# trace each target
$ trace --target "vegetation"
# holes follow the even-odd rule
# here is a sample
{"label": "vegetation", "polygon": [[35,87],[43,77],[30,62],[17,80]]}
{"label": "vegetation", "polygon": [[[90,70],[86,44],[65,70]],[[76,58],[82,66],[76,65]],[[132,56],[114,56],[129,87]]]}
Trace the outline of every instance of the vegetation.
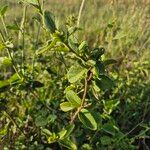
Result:
{"label": "vegetation", "polygon": [[150,71],[149,51],[150,39],[149,17],[150,6],[148,1],[111,1],[96,0],[82,1],[77,0],[59,1],[27,0],[17,1],[2,0],[0,11],[0,17],[1,21],[0,26],[0,149],[9,150],[58,150],[69,149],[74,150],[78,149],[85,150],[134,150],[141,149],[148,150],[150,146]]}

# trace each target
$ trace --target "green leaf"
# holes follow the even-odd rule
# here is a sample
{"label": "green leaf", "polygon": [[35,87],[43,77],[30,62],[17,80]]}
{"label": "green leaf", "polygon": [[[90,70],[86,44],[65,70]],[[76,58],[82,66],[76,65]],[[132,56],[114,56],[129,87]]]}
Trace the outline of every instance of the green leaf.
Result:
{"label": "green leaf", "polygon": [[52,13],[46,10],[45,12],[44,10],[44,16],[43,14],[44,19],[43,17],[44,20],[44,24],[47,29],[52,33],[54,33],[56,29],[56,26],[54,21],[52,17]]}
{"label": "green leaf", "polygon": [[7,47],[3,44],[5,43],[0,43],[0,51],[6,48]]}
{"label": "green leaf", "polygon": [[7,27],[6,25],[7,29],[14,30],[20,30],[20,28],[15,24],[11,25],[7,25]]}
{"label": "green leaf", "polygon": [[44,116],[38,116],[37,118],[36,116],[35,122],[36,126],[43,127],[47,124],[47,120],[44,118],[42,117]]}
{"label": "green leaf", "polygon": [[6,57],[0,57],[0,67],[7,67],[11,66],[12,62],[10,58]]}
{"label": "green leaf", "polygon": [[122,32],[118,32],[117,35],[112,39],[117,40],[123,38],[127,36],[125,32],[124,34],[123,30]]}
{"label": "green leaf", "polygon": [[0,16],[4,16],[8,8],[8,6],[3,6],[0,10]]}
{"label": "green leaf", "polygon": [[90,112],[86,109],[82,109],[78,116],[79,119],[84,125],[85,126],[90,129],[92,130],[96,130],[97,128],[97,124],[94,118]]}
{"label": "green leaf", "polygon": [[106,60],[102,63],[106,66],[107,66],[111,64],[117,63],[117,61],[113,59],[108,59]]}
{"label": "green leaf", "polygon": [[56,37],[53,41],[47,41],[46,45],[42,47],[36,51],[36,55],[39,55],[47,51],[52,49],[55,45],[58,40]]}
{"label": "green leaf", "polygon": [[103,136],[100,138],[102,145],[111,145],[112,140],[113,139],[107,136]]}
{"label": "green leaf", "polygon": [[77,147],[71,140],[67,138],[68,139],[64,139],[60,141],[59,140],[59,144],[71,150],[77,150]]}
{"label": "green leaf", "polygon": [[106,132],[114,136],[115,136],[115,135],[118,131],[119,130],[114,124],[110,123],[107,123],[103,125],[102,129]]}
{"label": "green leaf", "polygon": [[81,100],[75,92],[71,90],[70,90],[66,92],[66,96],[67,100],[71,103],[73,107],[80,107],[81,103]]}
{"label": "green leaf", "polygon": [[8,87],[9,87],[10,84],[8,80],[3,80],[5,81],[0,81],[0,89],[2,89]]}
{"label": "green leaf", "polygon": [[100,74],[105,74],[106,70],[105,72],[105,67],[103,63],[100,61],[96,61],[95,68],[95,69],[98,77]]}
{"label": "green leaf", "polygon": [[68,38],[68,43],[70,47],[76,51],[78,51],[78,47],[79,45],[78,44],[72,36]]}
{"label": "green leaf", "polygon": [[56,142],[59,138],[59,136],[54,133],[52,133],[48,138],[48,143],[52,143]]}
{"label": "green leaf", "polygon": [[66,112],[71,110],[75,108],[76,107],[72,106],[73,105],[69,102],[64,102],[60,104],[60,107],[62,111]]}
{"label": "green leaf", "polygon": [[117,98],[116,100],[112,100],[104,101],[104,110],[107,114],[111,114],[112,111],[117,107],[120,102]]}
{"label": "green leaf", "polygon": [[83,41],[79,46],[79,51],[81,51],[86,52],[88,49],[88,45],[86,41]]}
{"label": "green leaf", "polygon": [[74,130],[75,126],[74,124],[71,124],[69,125],[65,128],[67,131],[64,137],[64,138],[68,138],[72,132]]}
{"label": "green leaf", "polygon": [[0,92],[8,91],[6,90],[9,89],[10,85],[15,85],[19,83],[20,82],[15,82],[19,80],[18,76],[15,72],[15,74],[13,74],[10,78],[6,80],[0,81]]}
{"label": "green leaf", "polygon": [[67,77],[70,83],[73,83],[77,81],[83,77],[83,76],[87,71],[88,70],[78,65],[73,65],[75,66],[72,66],[69,70],[67,74]]}
{"label": "green leaf", "polygon": [[20,79],[17,74],[18,73],[16,73],[12,75],[8,80],[11,84],[19,80],[20,80]]}
{"label": "green leaf", "polygon": [[64,129],[58,133],[59,139],[60,140],[64,139],[64,137],[67,132],[68,131]]}
{"label": "green leaf", "polygon": [[10,85],[8,81],[0,81],[0,94],[2,92],[6,92],[10,87]]}
{"label": "green leaf", "polygon": [[57,42],[54,48],[56,50],[54,51],[64,52],[68,52],[69,50],[69,49],[65,44],[61,42]]}
{"label": "green leaf", "polygon": [[101,113],[93,110],[91,113],[92,113],[92,115],[97,123],[97,129],[101,129],[102,125],[102,120]]}
{"label": "green leaf", "polygon": [[[7,135],[7,130],[8,132],[7,126],[2,127],[4,128],[1,127],[0,133],[0,137],[3,137],[1,136]],[[0,110],[1,112],[1,108]],[[0,105],[0,107],[1,107],[1,106]]]}
{"label": "green leaf", "polygon": [[104,54],[105,50],[106,49],[102,48],[96,47],[98,48],[95,48],[92,52],[91,56],[90,56],[93,60],[97,60]]}
{"label": "green leaf", "polygon": [[96,84],[100,89],[106,91],[104,90],[108,90],[111,89],[114,85],[114,83],[108,76],[104,75],[99,75],[99,78],[96,78],[95,81]]}
{"label": "green leaf", "polygon": [[51,136],[52,135],[52,131],[51,133],[50,130],[43,128],[45,129],[41,128],[42,133],[48,136]]}
{"label": "green leaf", "polygon": [[68,138],[72,132],[75,126],[73,125],[75,124],[70,124],[72,125],[69,125],[64,129],[58,133],[59,139],[60,140],[62,140]]}

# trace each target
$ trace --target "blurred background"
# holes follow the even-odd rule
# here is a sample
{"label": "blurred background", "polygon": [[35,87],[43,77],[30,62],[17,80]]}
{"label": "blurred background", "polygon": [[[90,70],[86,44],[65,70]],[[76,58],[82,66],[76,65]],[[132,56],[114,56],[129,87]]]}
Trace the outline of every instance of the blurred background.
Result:
{"label": "blurred background", "polygon": [[[129,52],[136,57],[135,58],[132,56],[133,59],[137,58],[144,59],[149,57],[150,47],[150,0],[86,0],[84,4],[83,10],[81,15],[80,26],[83,30],[81,31],[82,39],[88,40],[91,45],[96,44],[94,45],[100,44],[106,48],[108,54],[114,57],[118,55],[121,56],[126,56]],[[64,23],[67,17],[71,15],[78,16],[79,9],[82,1],[80,0],[48,0],[44,2],[47,10],[48,8],[55,16],[59,21],[58,24]],[[9,5],[9,8],[6,19],[6,22],[12,22],[15,20],[21,20],[22,14],[22,7],[16,3],[19,0],[1,0],[1,5]],[[29,7],[27,16],[30,18],[31,14],[35,12]]]}

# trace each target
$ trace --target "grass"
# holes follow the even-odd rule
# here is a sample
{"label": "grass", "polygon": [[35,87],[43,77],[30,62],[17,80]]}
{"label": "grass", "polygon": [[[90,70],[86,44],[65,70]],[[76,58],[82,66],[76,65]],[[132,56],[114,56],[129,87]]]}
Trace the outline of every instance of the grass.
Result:
{"label": "grass", "polygon": [[[144,0],[86,0],[81,15],[81,19],[78,26],[82,29],[79,33],[79,37],[82,41],[87,40],[92,51],[94,47],[101,46],[105,48],[106,54],[102,59],[113,58],[118,61],[116,64],[111,66],[107,70],[114,79],[117,80],[117,87],[108,93],[99,92],[99,99],[104,101],[109,99],[112,100],[118,99],[121,103],[119,105],[111,115],[109,119],[112,117],[118,126],[120,130],[124,133],[125,137],[129,137],[131,141],[137,137],[142,137],[140,133],[142,130],[142,123],[146,123],[146,134],[149,124],[149,116],[150,80],[150,25],[150,0]],[[17,63],[22,63],[23,59],[22,58],[25,57],[25,67],[29,68],[26,73],[27,75],[36,72],[35,78],[48,85],[53,92],[49,93],[49,89],[38,91],[40,96],[48,97],[49,101],[48,104],[52,105],[51,99],[55,100],[59,99],[62,100],[63,94],[64,91],[61,91],[64,87],[60,83],[60,79],[66,71],[64,67],[60,71],[60,67],[63,63],[68,67],[72,63],[70,60],[66,63],[62,57],[54,53],[43,54],[41,58],[36,58],[36,61],[32,59],[35,51],[40,47],[45,46],[45,41],[49,40],[49,36],[40,26],[37,22],[32,20],[38,16],[32,6],[27,6],[27,15],[25,23],[24,41],[18,39],[18,34],[15,30],[8,33],[13,35],[11,39],[16,46],[16,52],[14,47],[13,53]],[[65,22],[67,17],[72,15],[78,17],[79,10],[82,0],[52,0],[50,1],[45,1],[45,7],[55,15],[56,22],[58,27]],[[5,19],[6,25],[10,25],[15,21],[19,24],[21,24],[23,10],[23,6],[16,3],[16,1],[7,0],[1,0],[1,5],[9,5],[10,8],[7,13],[4,19]],[[34,107],[35,103],[31,101],[30,97],[24,97],[28,99],[31,109],[36,110],[40,114],[41,112]],[[51,74],[50,76],[41,71],[45,68],[52,68]],[[0,54],[0,56],[6,56],[5,51]],[[2,25],[0,21],[0,28],[3,30]],[[103,111],[103,108],[98,108],[96,109]],[[37,70],[42,73],[38,75]],[[58,108],[58,101],[55,108]],[[31,115],[36,116],[36,112]],[[35,64],[36,71],[33,69]],[[57,90],[58,92],[60,87],[60,93],[55,91]],[[52,81],[48,80],[52,77]],[[18,105],[22,107],[22,103]],[[24,100],[23,94],[22,99]],[[14,101],[16,102],[15,96]],[[32,108],[32,103],[34,104]]]}
{"label": "grass", "polygon": [[[127,53],[133,51],[137,53],[140,57],[143,56],[143,52],[147,58],[150,46],[150,25],[149,27],[150,21],[150,5],[148,5],[149,1],[124,1],[111,3],[109,0],[105,1],[101,0],[102,1],[94,0],[88,0],[85,4],[81,16],[80,27],[84,28],[82,33],[81,31],[82,38],[87,39],[92,44],[90,45],[96,44],[100,44],[106,48],[107,52],[113,56],[120,55],[127,55]],[[77,16],[81,2],[82,1],[76,0],[69,1],[59,0],[47,2],[46,7],[50,10],[55,14],[56,18],[61,21],[59,24],[64,21],[68,15],[73,15]],[[22,11],[18,5],[14,1],[9,4],[11,8],[8,13],[6,21],[11,21],[15,18],[19,21]],[[32,8],[28,8],[28,16],[33,13]],[[2,3],[6,2],[2,0]]]}

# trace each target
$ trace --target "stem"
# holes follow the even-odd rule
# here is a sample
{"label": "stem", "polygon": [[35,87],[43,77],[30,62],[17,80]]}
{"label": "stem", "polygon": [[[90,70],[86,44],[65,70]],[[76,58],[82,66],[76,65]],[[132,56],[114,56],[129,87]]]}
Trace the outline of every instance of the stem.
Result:
{"label": "stem", "polygon": [[80,20],[82,12],[84,6],[85,0],[82,0],[82,2],[80,6],[78,17],[77,24],[77,28],[79,26],[80,22]]}
{"label": "stem", "polygon": [[39,0],[37,0],[39,7],[39,12],[42,16],[43,14],[43,10],[44,4],[44,0],[42,2],[42,6]]}
{"label": "stem", "polygon": [[1,16],[1,20],[3,25],[6,36],[8,36],[8,34],[5,22],[3,16]]}
{"label": "stem", "polygon": [[61,61],[64,65],[66,70],[68,70],[68,67],[64,58],[62,54],[62,53],[59,54],[60,56]]}
{"label": "stem", "polygon": [[116,141],[116,143],[120,142],[121,140],[127,136],[133,131],[140,125],[143,123],[143,120],[140,122],[133,128],[128,132],[121,137],[121,138]]}
{"label": "stem", "polygon": [[88,76],[85,80],[84,91],[82,98],[81,106],[79,107],[72,117],[70,123],[73,123],[75,119],[81,110],[84,106],[86,95],[87,95],[88,87],[92,78],[92,73],[89,69],[89,73]]}
{"label": "stem", "polygon": [[7,51],[9,58],[10,58],[14,69],[20,79],[22,79],[22,78],[17,69],[17,67],[12,56],[10,51],[8,47],[7,50]]}
{"label": "stem", "polygon": [[21,65],[24,70],[24,66],[25,54],[25,24],[27,9],[27,5],[25,5],[23,10],[23,14],[21,23],[20,28],[20,37],[19,35],[20,39],[22,34],[22,64]]}
{"label": "stem", "polygon": [[5,42],[6,41],[4,36],[1,30],[0,29],[0,34],[3,42]]}

